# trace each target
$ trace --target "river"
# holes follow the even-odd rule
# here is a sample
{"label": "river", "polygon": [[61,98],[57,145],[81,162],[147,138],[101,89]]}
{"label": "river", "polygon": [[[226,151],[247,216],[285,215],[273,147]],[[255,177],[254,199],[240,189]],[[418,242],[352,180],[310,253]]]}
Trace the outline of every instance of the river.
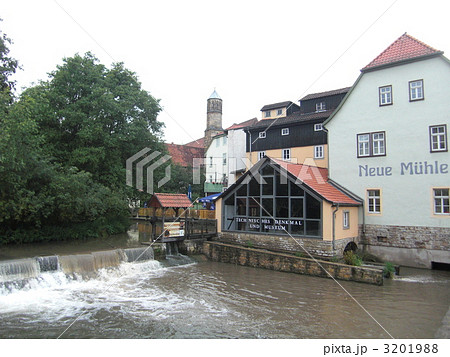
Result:
{"label": "river", "polygon": [[[389,338],[388,333],[397,338],[433,338],[449,308],[450,294],[450,272],[402,268],[401,275],[392,280],[385,280],[383,287],[352,282],[340,282],[342,288],[332,280],[200,260],[195,261],[185,257],[174,257],[164,261],[149,260],[133,263],[123,262],[114,268],[100,269],[96,275],[83,277],[58,271],[43,272],[37,278],[29,279],[26,285],[0,288],[0,338],[56,338],[62,334],[61,338],[303,338]],[[367,313],[344,291],[342,287],[367,310]]]}

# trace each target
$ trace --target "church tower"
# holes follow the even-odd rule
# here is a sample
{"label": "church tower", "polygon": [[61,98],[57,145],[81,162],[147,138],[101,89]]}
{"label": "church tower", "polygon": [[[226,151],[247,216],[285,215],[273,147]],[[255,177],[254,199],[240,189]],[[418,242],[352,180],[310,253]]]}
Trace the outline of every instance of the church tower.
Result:
{"label": "church tower", "polygon": [[208,97],[207,104],[207,124],[205,132],[205,148],[207,148],[211,142],[213,137],[222,131],[223,131],[222,124],[222,100],[215,89],[209,98]]}

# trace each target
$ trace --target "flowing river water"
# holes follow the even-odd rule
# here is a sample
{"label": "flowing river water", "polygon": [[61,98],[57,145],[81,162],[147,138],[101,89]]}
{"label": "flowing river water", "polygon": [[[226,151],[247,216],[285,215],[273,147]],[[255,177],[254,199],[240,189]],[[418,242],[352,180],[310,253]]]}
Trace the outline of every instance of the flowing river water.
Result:
{"label": "flowing river water", "polygon": [[[187,257],[174,257],[161,261],[152,260],[150,256],[134,264],[122,259],[111,268],[101,268],[94,274],[77,273],[75,268],[67,268],[70,259],[61,255],[59,259],[66,267],[42,272],[23,283],[0,284],[0,338],[56,338],[63,333],[63,338],[390,338],[383,328],[396,338],[434,338],[449,307],[450,295],[450,272],[402,268],[401,275],[379,286],[350,282],[339,282],[378,322],[382,328],[333,280],[205,261],[195,261]],[[126,242],[124,251],[139,243],[132,234],[121,243]],[[19,258],[13,250],[2,249],[3,259]],[[81,247],[66,248],[57,254],[75,254]],[[28,256],[37,253],[28,246]],[[93,258],[104,257],[103,252]],[[112,251],[118,253],[116,244]]]}

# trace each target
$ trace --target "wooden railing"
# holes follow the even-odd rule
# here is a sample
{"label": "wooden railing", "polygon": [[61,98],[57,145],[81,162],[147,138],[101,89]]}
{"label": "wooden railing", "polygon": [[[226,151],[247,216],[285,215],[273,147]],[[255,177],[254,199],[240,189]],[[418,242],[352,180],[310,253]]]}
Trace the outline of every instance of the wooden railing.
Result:
{"label": "wooden railing", "polygon": [[[153,208],[140,208],[138,211],[138,217],[151,217],[155,216],[160,218],[164,215],[165,218],[177,218],[175,209],[167,209],[164,213],[162,208],[158,208],[155,213]],[[187,212],[187,218],[208,219],[215,219],[215,211],[209,210],[204,210],[188,209]],[[184,210],[179,210],[178,214],[183,217],[185,217],[185,213]]]}

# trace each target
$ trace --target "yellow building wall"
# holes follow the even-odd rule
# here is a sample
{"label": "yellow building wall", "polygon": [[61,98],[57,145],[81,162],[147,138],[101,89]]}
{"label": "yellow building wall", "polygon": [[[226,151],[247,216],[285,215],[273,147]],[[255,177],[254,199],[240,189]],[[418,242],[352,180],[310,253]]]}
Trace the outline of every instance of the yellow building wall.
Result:
{"label": "yellow building wall", "polygon": [[[274,109],[270,110],[271,113],[270,117],[266,117],[265,114],[268,111],[262,111],[262,120],[267,119],[272,119],[276,118],[285,117],[286,115],[287,109],[285,108],[277,108],[279,109]],[[277,115],[277,111],[280,109],[282,109],[282,113],[281,115]]]}
{"label": "yellow building wall", "polygon": [[[302,164],[324,168],[328,168],[328,145],[324,144],[324,159],[314,159],[314,146],[298,147],[291,148],[291,158],[290,162],[296,164]],[[273,150],[266,150],[266,155],[272,158],[281,159],[282,157],[282,149],[275,149]],[[247,157],[250,161],[250,167],[254,165],[258,160],[258,152],[254,152],[250,153],[247,152]]]}
{"label": "yellow building wall", "polygon": [[[358,222],[359,217],[358,212],[358,207],[344,207],[340,206],[336,214],[335,223],[335,240],[347,238],[358,237]],[[337,207],[332,207],[331,203],[324,201],[322,202],[323,222],[323,240],[332,241],[333,237],[333,212]],[[343,212],[348,210],[349,214],[349,229],[343,229]]]}
{"label": "yellow building wall", "polygon": [[222,232],[221,227],[222,229],[222,198],[219,198],[219,199],[215,201],[215,218],[217,221],[217,230],[218,232]]}

